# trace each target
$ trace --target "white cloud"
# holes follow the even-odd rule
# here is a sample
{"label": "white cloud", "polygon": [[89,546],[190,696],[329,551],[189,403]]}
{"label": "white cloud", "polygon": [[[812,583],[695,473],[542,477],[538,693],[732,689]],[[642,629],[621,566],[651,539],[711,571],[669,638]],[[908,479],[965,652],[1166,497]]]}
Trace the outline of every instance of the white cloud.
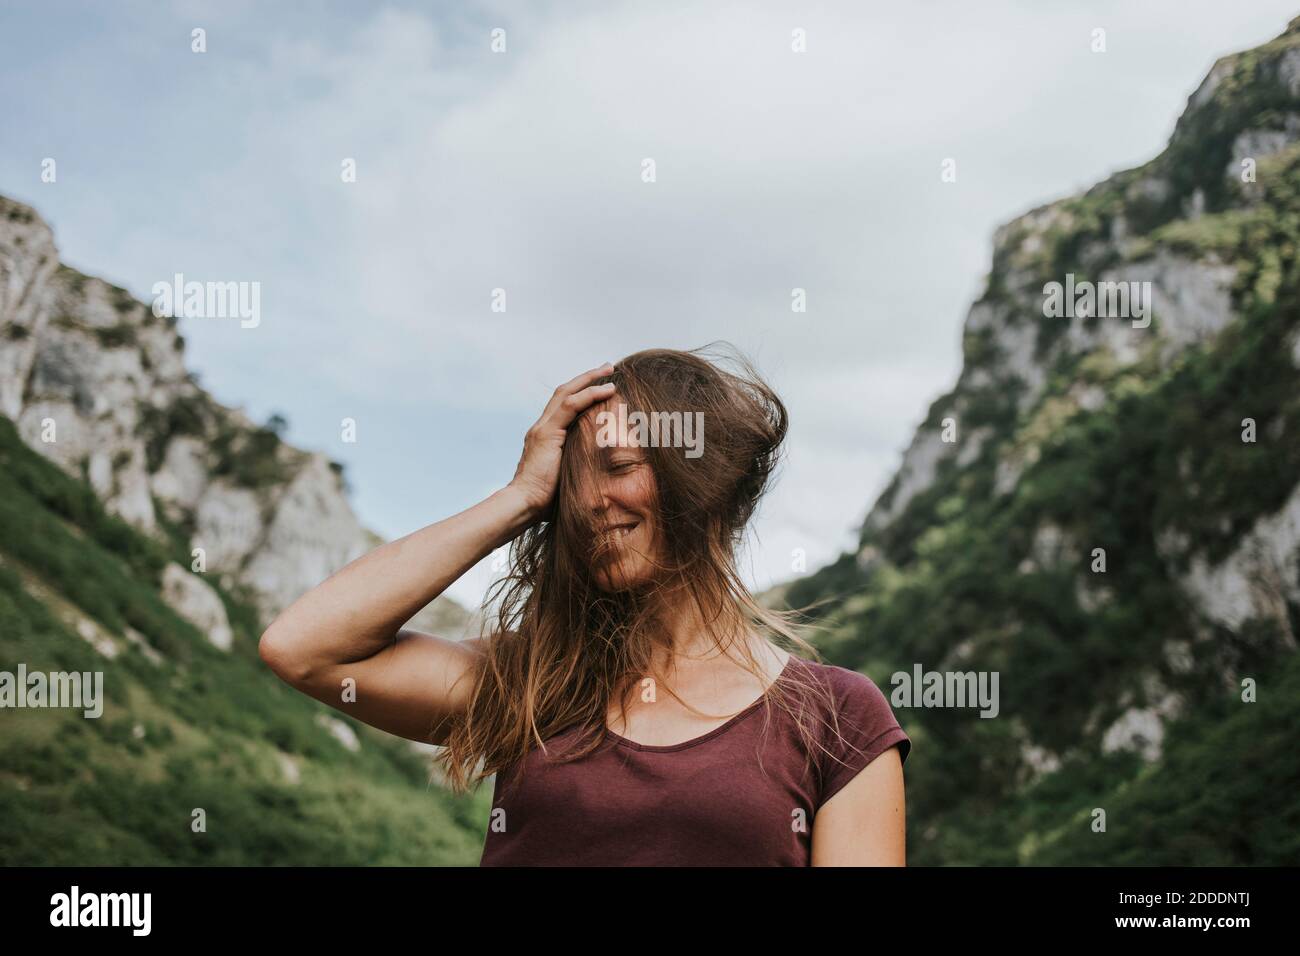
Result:
{"label": "white cloud", "polygon": [[[511,476],[520,438],[557,382],[639,348],[733,340],[768,370],[792,412],[790,451],[784,476],[761,515],[755,578],[787,577],[791,547],[806,547],[812,566],[835,558],[885,480],[930,402],[956,379],[961,320],[989,262],[991,229],[1022,211],[1158,153],[1183,103],[1217,55],[1262,42],[1286,26],[1286,3],[1101,3],[1084,12],[1010,0],[999,4],[624,4],[468,6],[437,21],[421,5],[331,8],[317,21],[251,7],[222,8],[206,58],[189,58],[102,128],[89,110],[82,136],[110,139],[126,123],[154,172],[132,181],[129,169],[95,170],[93,138],[74,159],[84,177],[102,177],[99,202],[33,197],[58,220],[60,245],[83,267],[126,279],[138,292],[170,273],[263,280],[263,323],[256,332],[187,323],[192,358],[221,397],[288,412],[294,439],[346,458],[364,519],[393,536],[453,512]],[[337,417],[355,408],[386,438],[337,447]],[[104,96],[112,96],[119,51],[109,42],[80,51],[83,74],[103,58]],[[507,27],[509,53],[489,53],[487,30]],[[1090,30],[1106,26],[1109,52],[1089,53]],[[790,290],[808,289],[809,313],[791,314]],[[510,311],[490,312],[489,293],[506,287]],[[789,51],[794,26],[808,30],[808,53]],[[939,182],[943,158],[958,160],[958,183]],[[344,157],[357,159],[359,182],[339,182]],[[642,158],[656,159],[658,183],[640,182]]]}

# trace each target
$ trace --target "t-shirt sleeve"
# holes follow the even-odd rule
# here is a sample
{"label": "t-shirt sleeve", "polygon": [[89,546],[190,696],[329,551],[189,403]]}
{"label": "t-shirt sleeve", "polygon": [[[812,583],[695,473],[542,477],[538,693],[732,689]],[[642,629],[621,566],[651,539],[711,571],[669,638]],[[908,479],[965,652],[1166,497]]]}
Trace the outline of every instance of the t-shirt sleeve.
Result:
{"label": "t-shirt sleeve", "polygon": [[900,726],[885,695],[868,676],[844,668],[832,667],[830,685],[837,704],[836,715],[826,715],[823,720],[822,733],[823,750],[819,754],[820,791],[817,805],[818,809],[837,793],[874,759],[893,746],[898,746],[901,760],[905,762],[911,747],[910,739]]}

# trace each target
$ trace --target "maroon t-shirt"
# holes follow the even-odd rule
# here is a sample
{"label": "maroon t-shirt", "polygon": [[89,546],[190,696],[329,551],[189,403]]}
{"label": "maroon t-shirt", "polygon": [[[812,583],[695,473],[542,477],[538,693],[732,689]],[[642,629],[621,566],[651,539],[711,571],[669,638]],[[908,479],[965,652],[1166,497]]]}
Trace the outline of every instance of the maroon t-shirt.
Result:
{"label": "maroon t-shirt", "polygon": [[[498,773],[481,866],[809,866],[815,813],[873,759],[896,744],[905,761],[912,743],[898,723],[884,694],[867,676],[840,667],[813,662],[793,655],[778,678],[800,700],[816,707],[804,720],[830,754],[817,747],[808,770],[805,745],[790,715],[781,706],[764,707],[765,696],[717,728],[691,740],[669,746],[641,745],[606,730],[600,748],[584,758],[562,764],[536,747],[526,756],[524,770],[516,788],[506,788],[518,772],[518,762]],[[788,682],[795,667],[833,691],[839,736],[823,702]],[[546,744],[553,754],[581,738],[576,728],[553,735]]]}

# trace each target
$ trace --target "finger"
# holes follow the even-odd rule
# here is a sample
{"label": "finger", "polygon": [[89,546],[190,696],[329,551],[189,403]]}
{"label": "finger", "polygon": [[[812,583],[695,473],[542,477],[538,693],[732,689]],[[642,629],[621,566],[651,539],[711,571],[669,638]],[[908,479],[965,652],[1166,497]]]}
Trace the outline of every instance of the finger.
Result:
{"label": "finger", "polygon": [[607,362],[601,366],[582,373],[559,388],[567,394],[575,392],[596,379],[605,376],[613,371],[613,365]]}
{"label": "finger", "polygon": [[615,388],[613,382],[587,387],[565,397],[553,412],[548,424],[559,429],[566,429],[576,418],[593,405],[608,398],[614,394]]}
{"label": "finger", "polygon": [[558,406],[564,399],[586,387],[596,379],[609,375],[613,370],[612,363],[607,363],[599,367],[580,374],[557,388],[544,409],[539,421],[543,421],[555,413]]}

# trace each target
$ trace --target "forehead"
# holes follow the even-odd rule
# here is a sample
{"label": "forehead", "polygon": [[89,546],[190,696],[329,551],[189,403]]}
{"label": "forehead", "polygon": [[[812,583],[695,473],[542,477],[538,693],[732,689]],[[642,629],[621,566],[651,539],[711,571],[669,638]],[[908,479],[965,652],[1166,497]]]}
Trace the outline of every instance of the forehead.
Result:
{"label": "forehead", "polygon": [[585,444],[598,454],[607,455],[619,448],[638,447],[641,434],[634,424],[629,425],[629,419],[632,413],[623,397],[616,393],[606,400],[593,404],[580,418],[580,429]]}

